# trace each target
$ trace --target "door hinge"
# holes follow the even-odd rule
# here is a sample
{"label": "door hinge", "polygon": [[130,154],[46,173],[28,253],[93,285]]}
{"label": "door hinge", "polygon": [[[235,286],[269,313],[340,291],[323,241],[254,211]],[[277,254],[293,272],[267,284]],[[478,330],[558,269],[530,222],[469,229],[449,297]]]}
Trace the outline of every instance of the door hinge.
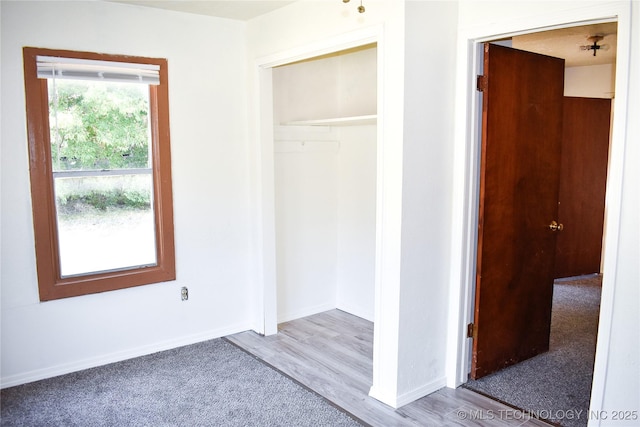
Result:
{"label": "door hinge", "polygon": [[469,323],[467,326],[467,337],[469,338],[473,338],[474,336],[474,325],[473,323]]}
{"label": "door hinge", "polygon": [[483,92],[486,90],[487,86],[487,80],[485,76],[483,75],[478,75],[477,78],[477,90],[481,92]]}

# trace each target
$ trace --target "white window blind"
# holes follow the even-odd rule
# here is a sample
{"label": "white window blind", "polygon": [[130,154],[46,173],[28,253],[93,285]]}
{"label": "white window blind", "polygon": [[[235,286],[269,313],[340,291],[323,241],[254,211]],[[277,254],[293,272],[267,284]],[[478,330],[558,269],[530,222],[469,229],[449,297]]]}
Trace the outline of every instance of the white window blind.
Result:
{"label": "white window blind", "polygon": [[120,82],[143,83],[153,85],[159,85],[159,65],[151,64],[129,63],[71,58],[44,56],[37,56],[37,70],[38,78],[72,79],[79,80],[95,80]]}

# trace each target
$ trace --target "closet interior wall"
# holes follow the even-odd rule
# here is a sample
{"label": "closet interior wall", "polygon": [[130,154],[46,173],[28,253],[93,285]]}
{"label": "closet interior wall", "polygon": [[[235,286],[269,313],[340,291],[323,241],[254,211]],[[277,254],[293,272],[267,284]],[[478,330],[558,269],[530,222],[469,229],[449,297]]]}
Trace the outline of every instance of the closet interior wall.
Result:
{"label": "closet interior wall", "polygon": [[278,323],[336,308],[372,321],[374,310],[376,194],[376,46],[368,45],[363,47],[279,67],[273,69],[274,119],[274,161],[276,228],[277,308]]}

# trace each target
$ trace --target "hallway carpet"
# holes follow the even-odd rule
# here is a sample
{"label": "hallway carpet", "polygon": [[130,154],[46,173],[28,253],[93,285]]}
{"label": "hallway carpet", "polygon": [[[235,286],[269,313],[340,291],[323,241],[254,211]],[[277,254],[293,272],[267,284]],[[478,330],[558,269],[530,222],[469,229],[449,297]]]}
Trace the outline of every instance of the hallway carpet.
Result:
{"label": "hallway carpet", "polygon": [[583,276],[570,280],[566,279],[556,280],[554,288],[550,345],[550,351],[475,381],[471,380],[467,383],[466,387],[518,408],[529,411],[536,416],[567,427],[581,427],[587,425],[592,378],[594,363],[601,290],[601,275]]}

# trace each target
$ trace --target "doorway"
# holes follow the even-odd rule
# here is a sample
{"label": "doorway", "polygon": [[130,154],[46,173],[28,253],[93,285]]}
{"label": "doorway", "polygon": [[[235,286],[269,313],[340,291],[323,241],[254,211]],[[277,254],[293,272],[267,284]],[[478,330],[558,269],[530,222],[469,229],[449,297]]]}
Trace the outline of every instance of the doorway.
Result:
{"label": "doorway", "polygon": [[[613,66],[613,71],[611,74],[613,77],[615,74],[615,63]],[[592,312],[592,317],[596,317],[596,325],[597,323],[597,319],[598,315],[596,310],[596,312],[594,316]],[[595,335],[597,334],[597,327],[593,329],[592,333]],[[585,413],[587,412],[589,408],[587,403],[587,407],[583,408]],[[608,142],[609,129],[606,129],[607,140]],[[596,31],[600,28],[598,27],[597,29],[593,29],[594,27],[591,28],[592,31]],[[571,27],[574,29],[581,29],[581,27]],[[597,267],[598,269],[596,273],[600,272],[599,268],[599,264]],[[589,31],[589,29],[585,27],[584,29],[585,31]],[[606,117],[606,121],[608,125],[608,121],[609,117]],[[544,390],[539,391],[543,394],[544,394]],[[589,389],[590,387],[591,379],[589,382]],[[545,418],[554,418],[549,416],[548,416]],[[514,404],[513,402],[508,402],[506,403],[510,403]],[[595,346],[595,338],[594,341],[594,348]],[[588,396],[586,400],[588,403]],[[614,27],[616,23],[613,23]],[[611,92],[613,92],[613,89],[611,89]],[[600,277],[596,277],[597,280]],[[598,299],[599,297],[599,292],[598,293]],[[523,408],[526,409],[531,409],[529,408]],[[606,24],[610,26],[611,24]],[[517,37],[514,37],[514,41],[515,39]],[[514,48],[515,46],[515,41],[514,43]],[[523,49],[521,50],[525,50],[527,49]],[[582,420],[584,421],[586,418]],[[554,421],[558,421],[557,419]],[[604,203],[604,199],[603,202],[601,203]],[[599,291],[599,288],[597,288],[598,290]],[[544,413],[543,416],[544,418]]]}

